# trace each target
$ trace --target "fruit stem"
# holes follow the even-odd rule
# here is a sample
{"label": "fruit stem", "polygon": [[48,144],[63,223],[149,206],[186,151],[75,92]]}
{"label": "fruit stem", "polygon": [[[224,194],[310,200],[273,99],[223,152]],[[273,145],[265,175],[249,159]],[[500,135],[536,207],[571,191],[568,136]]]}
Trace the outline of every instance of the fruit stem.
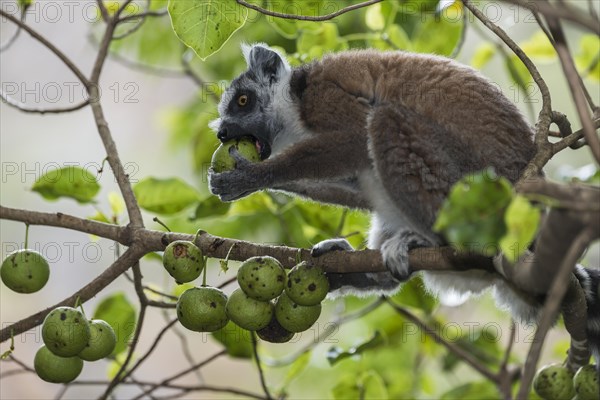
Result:
{"label": "fruit stem", "polygon": [[78,308],[79,307],[82,313],[87,320],[87,317],[83,308],[83,305],[79,296],[76,299],[75,303],[74,308]]}
{"label": "fruit stem", "polygon": [[26,223],[25,235],[24,248],[27,249],[28,247],[28,242],[29,228],[29,224]]}
{"label": "fruit stem", "polygon": [[208,270],[206,263],[205,266],[203,270],[202,285],[202,287],[206,287],[207,283],[207,268]]}
{"label": "fruit stem", "polygon": [[168,232],[172,232],[166,224],[161,221],[158,217],[155,217],[154,216],[153,221],[156,222],[165,228]]}

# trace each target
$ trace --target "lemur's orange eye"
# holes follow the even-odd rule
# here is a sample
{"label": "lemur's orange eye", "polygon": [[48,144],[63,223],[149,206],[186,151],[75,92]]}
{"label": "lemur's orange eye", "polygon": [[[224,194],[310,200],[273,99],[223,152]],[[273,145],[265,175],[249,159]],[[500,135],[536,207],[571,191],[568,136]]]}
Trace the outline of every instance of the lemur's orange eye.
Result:
{"label": "lemur's orange eye", "polygon": [[239,106],[246,106],[248,102],[248,96],[246,95],[240,95],[237,101]]}

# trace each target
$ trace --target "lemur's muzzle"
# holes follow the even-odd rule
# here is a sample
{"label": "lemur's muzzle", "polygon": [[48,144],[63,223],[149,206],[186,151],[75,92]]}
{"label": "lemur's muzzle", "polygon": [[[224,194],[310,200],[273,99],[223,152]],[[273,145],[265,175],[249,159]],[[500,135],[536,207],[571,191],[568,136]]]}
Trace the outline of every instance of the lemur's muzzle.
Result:
{"label": "lemur's muzzle", "polygon": [[224,123],[220,128],[217,134],[218,139],[222,142],[225,142],[236,139],[239,139],[243,137],[247,137],[254,141],[258,152],[262,160],[263,160],[269,157],[271,152],[271,147],[269,143],[263,139],[251,133],[237,124],[233,123]]}

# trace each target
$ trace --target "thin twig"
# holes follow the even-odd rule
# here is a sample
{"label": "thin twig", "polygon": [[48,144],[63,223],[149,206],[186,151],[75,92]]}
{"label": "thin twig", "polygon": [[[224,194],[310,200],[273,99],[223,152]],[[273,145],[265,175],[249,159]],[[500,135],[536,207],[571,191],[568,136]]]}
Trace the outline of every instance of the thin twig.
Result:
{"label": "thin twig", "polygon": [[208,358],[178,373],[157,383],[154,384],[148,389],[134,398],[133,400],[138,400],[143,398],[151,393],[155,390],[160,387],[164,387],[172,381],[186,375],[191,372],[201,368],[206,365],[210,363],[216,359],[227,354],[227,350],[221,350]]}
{"label": "thin twig", "polygon": [[358,9],[366,7],[380,2],[384,0],[372,0],[345,7],[335,12],[321,16],[312,16],[298,15],[275,12],[247,2],[243,0],[236,0],[237,4],[256,11],[264,15],[280,18],[307,21],[325,21],[333,19],[342,14]]}
{"label": "thin twig", "polygon": [[546,299],[532,344],[529,350],[525,364],[523,368],[523,372],[520,388],[516,398],[522,399],[527,398],[542,348],[547,333],[554,323],[557,314],[560,308],[562,300],[568,288],[567,282],[578,259],[589,244],[592,238],[589,231],[583,230],[575,239],[572,243],[567,253],[564,257],[556,273],[550,290],[546,296]]}
{"label": "thin twig", "polygon": [[254,359],[256,364],[259,375],[261,386],[268,400],[272,400],[272,397],[269,391],[266,381],[260,358],[258,354],[258,348],[257,350],[258,345],[255,333],[251,332],[250,336],[251,336]]}
{"label": "thin twig", "polygon": [[75,75],[86,87],[89,85],[89,81],[77,66],[61,51],[44,37],[20,20],[11,15],[0,8],[0,15],[20,27],[28,33],[35,39],[43,45],[60,59]]}
{"label": "thin twig", "polygon": [[46,114],[54,114],[67,113],[75,111],[81,109],[90,104],[89,98],[79,103],[72,106],[61,108],[36,108],[28,107],[27,105],[16,100],[7,95],[1,88],[0,90],[0,98],[8,105],[19,110],[19,111],[27,113]]}
{"label": "thin twig", "polygon": [[424,322],[405,308],[396,304],[390,299],[386,299],[387,303],[399,314],[415,324],[422,331],[433,338],[438,343],[454,354],[490,381],[494,383],[498,384],[498,376],[481,363],[470,353],[454,343],[447,341],[442,337],[433,329],[429,328]]}
{"label": "thin twig", "polygon": [[168,322],[168,323],[159,333],[154,340],[151,346],[141,358],[128,370],[124,374],[121,379],[121,384],[124,383],[127,378],[137,370],[141,365],[153,352],[157,347],[159,343],[162,338],[175,324],[178,320],[175,318]]}
{"label": "thin twig", "polygon": [[547,19],[550,30],[555,40],[556,48],[564,74],[567,80],[573,100],[575,104],[582,126],[584,135],[592,153],[597,163],[600,163],[600,140],[597,135],[594,128],[590,113],[586,104],[585,88],[569,51],[567,42],[560,22],[556,19],[548,17]]}
{"label": "thin twig", "polygon": [[600,25],[596,19],[588,17],[585,13],[575,8],[569,6],[565,3],[559,7],[554,7],[551,3],[544,1],[518,0],[502,0],[505,2],[514,4],[527,9],[535,11],[545,16],[558,18],[570,21],[588,29],[600,36]]}
{"label": "thin twig", "polygon": [[132,267],[134,278],[134,287],[140,303],[140,309],[134,334],[125,359],[118,371],[107,387],[101,398],[106,399],[118,384],[124,380],[126,376],[130,376],[132,371],[126,373],[127,368],[133,356],[141,335],[146,312],[148,300],[143,289],[142,278],[139,262],[138,260]]}

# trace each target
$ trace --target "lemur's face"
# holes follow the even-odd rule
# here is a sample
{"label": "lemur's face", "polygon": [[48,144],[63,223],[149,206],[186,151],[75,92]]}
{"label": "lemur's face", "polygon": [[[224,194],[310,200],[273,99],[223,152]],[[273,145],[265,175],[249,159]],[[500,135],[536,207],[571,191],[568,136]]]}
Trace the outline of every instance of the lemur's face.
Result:
{"label": "lemur's face", "polygon": [[223,142],[244,137],[249,137],[254,141],[261,159],[267,159],[271,152],[271,146],[274,134],[270,131],[269,116],[268,112],[271,108],[272,97],[269,92],[269,87],[264,85],[257,81],[250,70],[244,73],[234,80],[222,97],[219,107],[220,118],[211,125],[217,132],[217,137]]}
{"label": "lemur's face", "polygon": [[218,108],[220,117],[209,125],[217,132],[217,137],[223,142],[244,137],[250,137],[255,143],[261,159],[269,158],[275,137],[281,129],[277,115],[275,104],[281,95],[283,78],[290,73],[289,65],[275,52],[261,45],[243,48],[249,69],[233,80],[230,86],[223,94]]}

